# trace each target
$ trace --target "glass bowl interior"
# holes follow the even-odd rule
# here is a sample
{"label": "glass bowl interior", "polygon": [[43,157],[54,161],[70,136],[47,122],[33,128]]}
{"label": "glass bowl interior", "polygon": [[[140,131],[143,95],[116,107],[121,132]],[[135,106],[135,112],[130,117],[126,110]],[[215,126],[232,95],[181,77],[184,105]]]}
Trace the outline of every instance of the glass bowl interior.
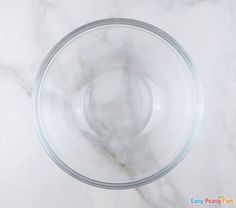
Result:
{"label": "glass bowl interior", "polygon": [[171,37],[161,30],[151,25],[135,20],[117,18],[101,20],[85,25],[73,31],[61,40],[50,52],[42,64],[37,77],[34,93],[34,108],[36,124],[40,137],[45,148],[54,161],[65,171],[74,177],[84,182],[98,187],[119,189],[136,187],[152,181],[167,173],[181,161],[188,151],[191,145],[200,120],[202,107],[200,86],[197,74],[192,61],[182,47]]}

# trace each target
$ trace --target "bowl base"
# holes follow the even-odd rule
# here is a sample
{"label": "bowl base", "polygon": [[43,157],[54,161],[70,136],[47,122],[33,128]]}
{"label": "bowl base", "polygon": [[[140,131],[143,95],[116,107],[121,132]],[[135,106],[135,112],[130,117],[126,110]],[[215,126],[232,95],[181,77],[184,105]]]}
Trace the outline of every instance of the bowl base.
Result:
{"label": "bowl base", "polygon": [[112,67],[101,72],[92,77],[87,86],[84,95],[84,111],[86,119],[89,125],[96,134],[103,138],[107,138],[112,139],[112,138],[119,139],[134,137],[138,135],[145,127],[150,119],[152,112],[152,93],[149,85],[143,78],[135,75],[127,69]]}

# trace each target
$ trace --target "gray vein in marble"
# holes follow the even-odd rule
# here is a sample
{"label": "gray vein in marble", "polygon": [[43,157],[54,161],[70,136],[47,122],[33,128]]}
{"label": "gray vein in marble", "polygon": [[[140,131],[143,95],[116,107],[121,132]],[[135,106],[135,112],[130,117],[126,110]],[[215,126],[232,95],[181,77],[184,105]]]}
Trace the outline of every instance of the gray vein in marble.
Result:
{"label": "gray vein in marble", "polygon": [[[61,12],[62,6],[59,1],[55,1],[41,0],[37,0],[39,1],[35,1],[35,3],[33,6],[33,8],[38,15],[35,15],[36,19],[35,20],[36,24],[34,25],[34,29],[35,35],[34,35],[36,42],[41,48],[45,49],[46,46],[47,46],[51,41],[52,43],[51,47],[61,38],[66,35],[66,33],[70,32],[72,27],[72,22],[70,18],[70,16],[67,12],[66,8],[63,8],[63,12]],[[47,23],[49,20],[49,14],[52,15],[52,14],[57,16],[56,17],[60,20],[61,20],[61,26],[63,27],[70,28],[69,30],[58,39],[54,40],[52,35],[58,34],[53,31],[52,30],[53,28],[48,26]],[[46,48],[48,50],[51,48]],[[59,33],[60,29],[58,32]]]}
{"label": "gray vein in marble", "polygon": [[[147,203],[150,208],[162,207],[161,204],[164,203],[160,201],[164,200],[165,202],[165,207],[171,208],[173,207],[177,207],[182,208],[180,207],[185,207],[186,203],[185,199],[179,190],[179,189],[176,188],[174,184],[168,176],[165,176],[165,178],[162,178],[161,181],[157,181],[156,183],[150,184],[146,186],[142,187],[136,188],[136,190],[142,199]],[[168,186],[173,192],[175,194],[170,195],[166,195],[159,190],[162,190],[164,186]],[[153,192],[154,190],[155,194]]]}
{"label": "gray vein in marble", "polygon": [[[174,197],[172,198],[161,193],[161,192],[157,193],[158,195],[154,198],[150,195],[149,194],[146,189],[150,189],[149,188],[150,185],[138,188],[135,189],[136,192],[144,202],[147,206],[148,208],[152,208],[161,207],[162,202],[159,205],[159,199],[163,200],[164,199],[166,204],[170,204],[166,207],[170,208],[175,207],[180,207],[178,208],[184,207],[185,202],[183,196],[179,190],[175,186],[170,179],[166,176],[165,183],[160,185],[161,184],[155,183],[151,184],[152,187],[160,188],[161,189],[163,185],[166,185],[170,187],[174,192]],[[134,173],[133,172],[132,167],[121,162],[120,161],[116,154],[105,145],[104,144],[97,141],[96,145],[93,141],[93,145],[97,146],[98,149],[108,156],[107,158],[110,158],[113,164],[117,165],[120,169],[122,171],[126,173],[127,175],[132,177]],[[152,188],[148,191],[153,191]]]}
{"label": "gray vein in marble", "polygon": [[43,45],[46,45],[44,44],[49,42],[47,42],[49,38],[48,34],[45,34],[45,30],[42,30],[45,26],[46,21],[48,12],[49,12],[50,8],[54,8],[55,5],[47,1],[43,0],[40,0],[36,2],[35,9],[38,14],[39,14],[36,20],[34,21],[36,22],[34,30],[35,30],[35,34],[34,36],[36,39],[36,43]]}
{"label": "gray vein in marble", "polygon": [[13,77],[19,85],[29,97],[31,97],[32,89],[31,85],[25,81],[21,74],[17,72],[19,70],[16,70],[16,69],[6,65],[2,64],[0,64],[0,73],[5,74],[7,74]]}

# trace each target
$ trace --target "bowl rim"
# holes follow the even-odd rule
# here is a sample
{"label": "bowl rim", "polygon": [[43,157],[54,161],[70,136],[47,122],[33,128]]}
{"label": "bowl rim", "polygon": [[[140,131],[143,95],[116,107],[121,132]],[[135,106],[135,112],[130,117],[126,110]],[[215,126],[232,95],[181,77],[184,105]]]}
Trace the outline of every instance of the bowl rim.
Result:
{"label": "bowl rim", "polygon": [[[123,18],[107,18],[94,21],[77,28],[69,33],[64,37],[52,48],[44,59],[38,70],[36,77],[32,95],[32,101],[35,127],[41,142],[43,146],[47,153],[51,158],[61,169],[74,178],[86,184],[101,188],[110,189],[126,189],[135,188],[152,182],[167,174],[169,172],[181,162],[187,154],[192,146],[194,141],[196,137],[196,133],[199,128],[203,113],[203,95],[199,78],[196,68],[192,60],[188,54],[182,46],[171,36],[162,30],[157,27],[145,22],[133,19]],[[191,132],[187,139],[186,143],[182,149],[175,158],[175,159],[168,164],[163,168],[157,172],[150,176],[137,180],[129,182],[114,183],[110,182],[105,182],[93,179],[85,176],[77,172],[71,168],[61,160],[53,150],[47,141],[47,137],[42,128],[40,118],[40,112],[39,108],[41,84],[42,84],[43,78],[47,70],[49,65],[58,52],[71,41],[79,35],[89,30],[103,26],[107,26],[109,25],[120,25],[136,27],[150,32],[159,37],[171,46],[178,53],[185,63],[189,69],[191,73],[194,82],[194,86],[196,95],[196,109],[194,117],[193,127]]]}

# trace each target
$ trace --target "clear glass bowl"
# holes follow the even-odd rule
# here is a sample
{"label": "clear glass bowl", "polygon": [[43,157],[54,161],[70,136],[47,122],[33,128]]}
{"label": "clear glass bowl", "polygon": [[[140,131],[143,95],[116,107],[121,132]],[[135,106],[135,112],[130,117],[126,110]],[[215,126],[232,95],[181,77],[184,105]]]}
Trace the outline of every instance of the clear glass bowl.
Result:
{"label": "clear glass bowl", "polygon": [[95,21],[83,26],[71,32],[55,45],[43,62],[38,73],[34,90],[34,112],[38,133],[47,152],[59,167],[75,178],[88,184],[102,188],[117,189],[133,188],[153,181],[164,175],[176,166],[184,157],[192,145],[195,133],[201,119],[202,106],[200,84],[195,68],[188,54],[171,36],[158,28],[146,23],[135,20],[119,18],[114,18]]}

